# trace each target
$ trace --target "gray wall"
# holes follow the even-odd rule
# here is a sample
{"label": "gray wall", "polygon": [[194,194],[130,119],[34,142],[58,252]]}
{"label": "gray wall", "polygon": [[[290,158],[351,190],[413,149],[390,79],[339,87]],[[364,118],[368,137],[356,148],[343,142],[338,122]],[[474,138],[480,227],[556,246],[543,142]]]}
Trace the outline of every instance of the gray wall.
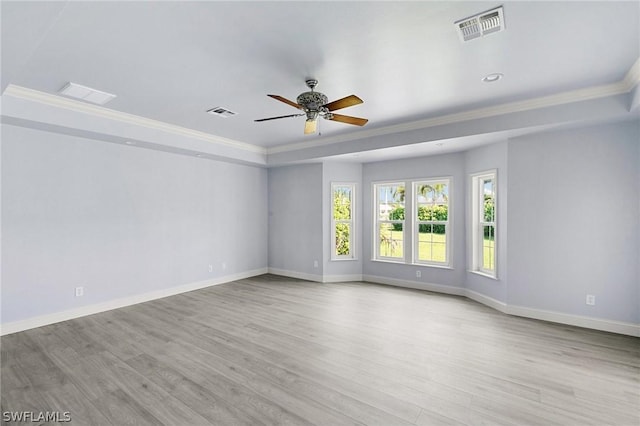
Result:
{"label": "gray wall", "polygon": [[[639,198],[640,194],[639,169],[640,133],[637,122],[577,129],[518,138],[510,141],[508,153],[509,168],[508,265],[509,282],[507,300],[509,304],[572,314],[638,323],[640,310],[639,299],[640,273],[638,264],[640,215]],[[596,306],[585,305],[586,294],[596,295]]]}
{"label": "gray wall", "polygon": [[477,292],[502,302],[506,302],[507,284],[507,269],[508,249],[507,245],[508,225],[507,215],[508,211],[508,166],[507,161],[508,143],[505,141],[473,149],[465,153],[465,165],[466,175],[465,179],[466,225],[466,246],[467,266],[470,270],[472,253],[472,231],[469,225],[471,221],[471,206],[472,200],[470,174],[496,169],[497,173],[498,186],[497,201],[497,256],[496,260],[497,272],[497,280],[467,271],[465,285],[469,290]]}
{"label": "gray wall", "polygon": [[[11,126],[2,125],[2,322],[10,322],[125,297],[267,267],[267,173],[264,169],[202,159]],[[73,291],[76,286],[85,286],[85,297],[76,298]]]}
{"label": "gray wall", "polygon": [[[332,276],[361,275],[363,254],[362,240],[363,192],[367,190],[362,184],[362,165],[358,163],[326,162],[323,165],[323,187],[322,191],[323,205],[323,242],[324,270],[325,278],[328,279]],[[354,239],[356,259],[352,260],[331,260],[332,245],[331,236],[331,220],[333,212],[333,203],[330,185],[335,182],[350,182],[356,184],[355,197],[355,220]]]}
{"label": "gray wall", "polygon": [[[269,216],[268,224],[269,228],[268,250],[269,267],[298,273],[314,275],[318,279],[322,279],[323,269],[323,220],[322,197],[322,164],[309,164],[268,169],[268,182]],[[314,268],[314,261],[318,261],[318,266]]]}
{"label": "gray wall", "polygon": [[[263,169],[196,158],[6,125],[2,125],[1,175],[2,189],[2,322],[10,322],[148,292],[269,267],[317,278],[358,274],[469,289],[510,305],[633,323],[640,322],[640,133],[637,121],[521,137],[461,153],[365,164],[325,163]],[[372,261],[372,186],[375,181],[439,177],[451,176],[453,184],[453,270]],[[499,224],[498,281],[468,273],[468,233],[469,173],[498,168],[499,192]],[[358,185],[358,261],[330,262],[330,184],[334,181],[355,181]],[[585,294],[596,294],[596,306],[585,305]],[[74,298],[73,288],[85,286],[85,297]],[[420,280],[415,275],[416,269],[423,271]]]}
{"label": "gray wall", "polygon": [[[363,218],[363,253],[364,257],[363,274],[372,276],[457,287],[463,287],[465,279],[466,260],[465,247],[465,166],[463,153],[435,156],[364,164],[363,169],[363,204],[365,211]],[[369,213],[373,210],[372,183],[379,181],[385,181],[405,179],[431,178],[434,177],[451,177],[452,182],[451,209],[453,252],[452,269],[439,268],[400,264],[388,262],[373,261],[372,223],[373,215]],[[416,272],[419,268],[422,272],[421,278],[416,278]]]}

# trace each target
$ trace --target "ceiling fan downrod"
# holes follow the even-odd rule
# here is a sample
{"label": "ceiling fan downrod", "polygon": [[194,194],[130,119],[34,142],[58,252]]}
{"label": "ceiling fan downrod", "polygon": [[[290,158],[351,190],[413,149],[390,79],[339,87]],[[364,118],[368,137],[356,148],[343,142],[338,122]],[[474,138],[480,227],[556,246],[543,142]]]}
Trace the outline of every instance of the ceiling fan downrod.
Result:
{"label": "ceiling fan downrod", "polygon": [[307,86],[313,91],[316,86],[317,86],[318,82],[318,80],[314,79],[308,79],[305,81]]}

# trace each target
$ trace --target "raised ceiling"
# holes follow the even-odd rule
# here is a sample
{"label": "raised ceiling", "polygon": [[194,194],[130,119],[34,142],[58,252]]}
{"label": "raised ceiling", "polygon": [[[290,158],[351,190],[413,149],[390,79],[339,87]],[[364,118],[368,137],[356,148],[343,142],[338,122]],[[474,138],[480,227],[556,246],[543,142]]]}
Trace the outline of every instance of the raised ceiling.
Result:
{"label": "raised ceiling", "polygon": [[[640,2],[475,2],[204,2],[2,2],[2,91],[11,85],[54,95],[69,81],[118,95],[106,108],[275,151],[292,144],[356,138],[407,123],[570,91],[622,82],[640,55]],[[326,121],[320,123],[321,135],[303,136],[303,117],[256,123],[254,119],[296,113],[295,109],[265,96],[269,93],[293,99],[306,89],[304,82],[309,76],[319,79],[318,89],[332,100],[356,93],[365,103],[339,112],[370,119],[364,128]],[[507,30],[462,44],[453,22],[503,4]],[[226,119],[207,114],[205,110],[220,105],[238,114]],[[496,83],[482,83],[484,75],[500,71],[505,77]]]}

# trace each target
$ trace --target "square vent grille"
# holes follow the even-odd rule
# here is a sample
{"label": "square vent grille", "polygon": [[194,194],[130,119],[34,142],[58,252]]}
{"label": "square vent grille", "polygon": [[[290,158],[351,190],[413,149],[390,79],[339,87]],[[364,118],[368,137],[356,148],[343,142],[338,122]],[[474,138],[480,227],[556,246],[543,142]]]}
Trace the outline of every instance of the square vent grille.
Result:
{"label": "square vent grille", "polygon": [[237,113],[229,110],[223,107],[215,107],[208,110],[207,109],[207,113],[218,116],[224,118],[232,117],[233,116],[237,115]]}
{"label": "square vent grille", "polygon": [[456,27],[461,40],[461,41],[465,42],[504,30],[505,28],[504,22],[503,7],[502,6],[456,22],[455,23]]}

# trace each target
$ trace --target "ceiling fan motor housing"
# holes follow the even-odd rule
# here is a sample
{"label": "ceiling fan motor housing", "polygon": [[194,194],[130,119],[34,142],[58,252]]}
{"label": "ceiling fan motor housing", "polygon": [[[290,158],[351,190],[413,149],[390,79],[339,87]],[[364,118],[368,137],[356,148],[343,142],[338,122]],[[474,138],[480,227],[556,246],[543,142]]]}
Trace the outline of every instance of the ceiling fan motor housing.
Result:
{"label": "ceiling fan motor housing", "polygon": [[303,107],[305,111],[321,111],[322,106],[328,103],[328,99],[327,96],[319,92],[310,91],[300,94],[297,98],[297,103]]}

